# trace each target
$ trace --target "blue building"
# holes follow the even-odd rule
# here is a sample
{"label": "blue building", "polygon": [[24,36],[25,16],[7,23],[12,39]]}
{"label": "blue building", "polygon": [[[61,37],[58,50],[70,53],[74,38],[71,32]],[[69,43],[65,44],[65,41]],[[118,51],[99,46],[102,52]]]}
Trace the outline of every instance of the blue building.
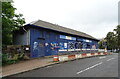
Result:
{"label": "blue building", "polygon": [[85,33],[74,30],[64,27],[54,24],[50,23],[49,23],[41,20],[37,20],[39,21],[33,22],[22,27],[18,30],[14,32],[14,37],[13,41],[14,39],[14,44],[19,45],[30,45],[30,57],[32,58],[44,56],[55,55],[59,53],[62,53],[75,52],[83,50],[98,49],[98,42],[99,40]]}

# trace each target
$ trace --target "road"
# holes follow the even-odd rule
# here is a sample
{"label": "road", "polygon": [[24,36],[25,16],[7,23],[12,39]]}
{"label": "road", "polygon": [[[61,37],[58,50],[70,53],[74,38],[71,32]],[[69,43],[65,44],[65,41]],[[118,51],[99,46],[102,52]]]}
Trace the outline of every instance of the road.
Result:
{"label": "road", "polygon": [[118,54],[113,54],[111,55],[103,56],[95,57],[80,59],[79,59],[72,61],[62,63],[53,65],[51,66],[46,67],[37,69],[36,70],[32,70],[28,72],[23,73],[11,76],[12,77],[118,77]]}

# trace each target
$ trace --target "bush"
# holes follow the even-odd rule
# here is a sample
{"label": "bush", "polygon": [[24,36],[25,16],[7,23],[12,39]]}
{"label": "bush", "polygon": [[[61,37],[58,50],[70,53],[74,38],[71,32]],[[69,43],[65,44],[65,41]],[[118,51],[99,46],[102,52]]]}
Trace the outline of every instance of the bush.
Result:
{"label": "bush", "polygon": [[5,65],[16,63],[21,60],[23,60],[24,56],[24,54],[22,53],[18,54],[14,54],[12,57],[11,54],[2,54],[2,63],[3,67]]}
{"label": "bush", "polygon": [[[2,58],[2,65],[4,65],[16,63],[19,61],[24,59],[24,55],[30,54],[29,53],[30,51],[29,50],[25,50],[26,47],[29,48],[29,45],[6,45],[8,46],[4,45],[2,47],[2,52],[3,52],[1,56]],[[29,57],[29,56],[28,55],[28,57]]]}
{"label": "bush", "polygon": [[8,55],[6,54],[2,54],[2,65],[3,65],[7,64],[8,60]]}

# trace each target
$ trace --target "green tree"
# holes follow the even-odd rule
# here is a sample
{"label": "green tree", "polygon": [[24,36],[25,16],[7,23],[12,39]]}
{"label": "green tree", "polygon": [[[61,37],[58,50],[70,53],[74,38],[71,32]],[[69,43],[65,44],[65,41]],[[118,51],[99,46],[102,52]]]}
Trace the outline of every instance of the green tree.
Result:
{"label": "green tree", "polygon": [[117,44],[116,42],[117,46],[117,48],[120,52],[120,25],[118,25],[116,29],[113,30],[116,32],[116,37],[117,41],[116,39]]}
{"label": "green tree", "polygon": [[104,39],[100,40],[98,43],[99,49],[104,49],[106,47],[102,44],[104,44]]}
{"label": "green tree", "polygon": [[[116,48],[117,52],[120,52],[120,25],[119,25],[115,28],[117,29],[112,30],[115,32],[108,32],[105,38],[105,39],[107,43],[107,49],[110,50],[115,50]],[[104,48],[104,46],[102,46],[103,42],[103,41],[102,39],[99,43],[99,48]]]}
{"label": "green tree", "polygon": [[114,32],[108,32],[108,33],[105,39],[107,40],[107,48],[108,50],[112,50],[116,49],[116,34],[115,36]]}
{"label": "green tree", "polygon": [[23,26],[24,23],[25,25],[25,19],[21,17],[24,15],[20,14],[16,14],[15,11],[16,9],[11,2],[2,2],[2,44],[5,45],[12,44],[12,32],[15,30],[19,29],[19,27]]}

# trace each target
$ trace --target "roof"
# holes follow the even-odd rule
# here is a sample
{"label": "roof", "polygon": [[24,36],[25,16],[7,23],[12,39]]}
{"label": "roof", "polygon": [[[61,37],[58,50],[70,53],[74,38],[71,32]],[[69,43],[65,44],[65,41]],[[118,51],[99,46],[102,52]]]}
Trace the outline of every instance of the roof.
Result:
{"label": "roof", "polygon": [[68,28],[58,25],[47,22],[40,20],[32,22],[31,21],[30,25],[33,25],[45,28],[57,31],[70,34],[75,35],[82,37],[88,38],[96,40],[99,40],[95,38],[90,35],[87,34],[82,32],[78,31]]}

